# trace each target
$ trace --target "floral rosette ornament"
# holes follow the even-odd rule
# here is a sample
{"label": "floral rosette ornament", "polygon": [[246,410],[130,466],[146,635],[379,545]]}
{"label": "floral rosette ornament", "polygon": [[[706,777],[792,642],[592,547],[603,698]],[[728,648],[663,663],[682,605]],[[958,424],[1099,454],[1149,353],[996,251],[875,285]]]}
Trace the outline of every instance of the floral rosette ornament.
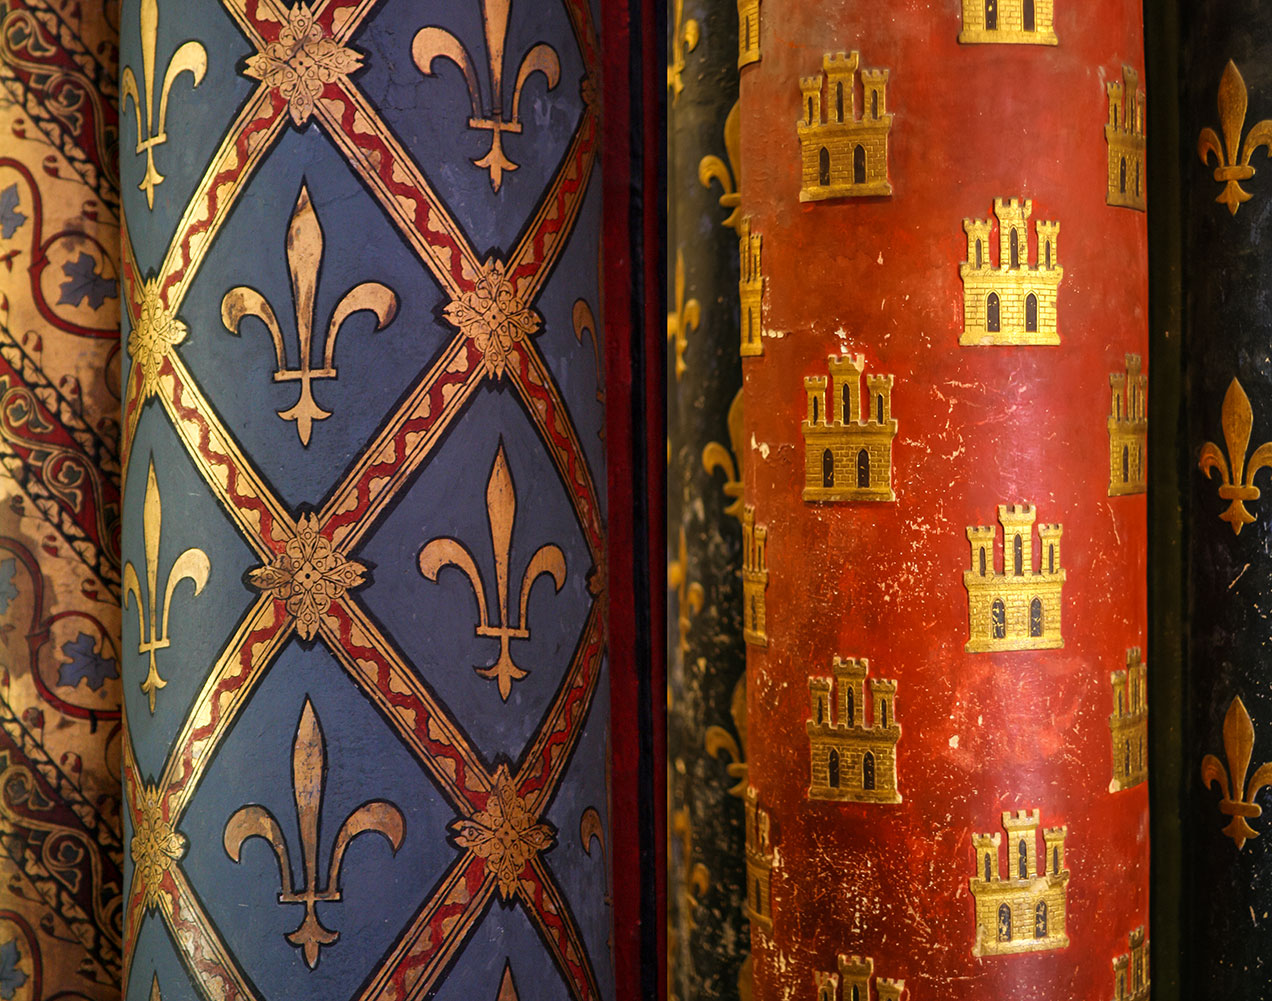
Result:
{"label": "floral rosette ornament", "polygon": [[500,896],[504,901],[512,900],[520,884],[522,872],[534,856],[551,848],[555,842],[555,831],[550,824],[539,822],[518,794],[506,765],[500,765],[495,777],[495,786],[485,808],[471,817],[455,821],[450,826],[456,844],[469,849],[485,860],[489,869],[496,875]]}
{"label": "floral rosette ornament", "polygon": [[304,126],[313,113],[316,101],[326,86],[360,68],[362,64],[361,54],[336,42],[315,19],[311,10],[300,3],[289,9],[287,24],[282,28],[276,41],[268,44],[264,52],[248,58],[244,73],[267,84],[287,103],[290,116],[295,126]]}
{"label": "floral rosette ornament", "polygon": [[538,314],[522,302],[507,275],[503,261],[492,259],[483,264],[473,288],[446,306],[444,316],[470,339],[483,356],[483,366],[487,375],[500,379],[504,375],[509,355],[515,345],[533,335],[540,329],[542,321]]}
{"label": "floral rosette ornament", "polygon": [[165,819],[159,789],[143,787],[140,794],[139,814],[130,847],[131,856],[136,868],[136,876],[142,886],[146,908],[158,907],[162,899],[160,885],[171,864],[180,859],[186,851],[187,842],[184,836],[175,832],[171,824]]}

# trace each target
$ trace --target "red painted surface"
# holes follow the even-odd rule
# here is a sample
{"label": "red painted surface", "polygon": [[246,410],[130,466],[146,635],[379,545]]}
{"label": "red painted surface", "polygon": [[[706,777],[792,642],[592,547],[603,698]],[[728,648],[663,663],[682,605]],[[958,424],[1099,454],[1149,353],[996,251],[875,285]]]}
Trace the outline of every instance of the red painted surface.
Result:
{"label": "red painted surface", "polygon": [[[1110,672],[1124,666],[1127,647],[1146,646],[1145,496],[1108,497],[1109,377],[1132,351],[1147,358],[1145,215],[1106,205],[1105,85],[1129,65],[1143,72],[1140,4],[1127,0],[1096,5],[1056,0],[1057,46],[959,45],[959,2],[763,0],[761,62],[742,71],[743,207],[763,241],[765,329],[787,332],[746,363],[747,497],[768,529],[768,648],[749,650],[749,774],[773,820],[773,936],[755,935],[757,999],[815,998],[814,971],[834,971],[837,953],[870,955],[879,976],[904,979],[913,1001],[1054,998],[1094,1001],[1114,997],[1113,962],[1148,915],[1148,785],[1111,794]],[[994,197],[1033,198],[1030,249],[1036,220],[1059,220],[1059,347],[961,347],[963,218],[991,218]],[[997,504],[1034,503],[1039,521],[1063,523],[1063,650],[968,654],[967,526],[996,524]],[[972,833],[1001,831],[1002,811],[1039,807],[1043,827],[1068,825],[1068,949],[975,959]],[[825,374],[828,354],[865,353],[868,374],[895,374],[894,504],[804,503],[803,377]],[[823,53],[856,49],[864,67],[889,68],[891,198],[800,203],[799,78],[819,72]],[[809,801],[809,675],[829,675],[833,656],[869,657],[872,676],[897,679],[900,806]]]}

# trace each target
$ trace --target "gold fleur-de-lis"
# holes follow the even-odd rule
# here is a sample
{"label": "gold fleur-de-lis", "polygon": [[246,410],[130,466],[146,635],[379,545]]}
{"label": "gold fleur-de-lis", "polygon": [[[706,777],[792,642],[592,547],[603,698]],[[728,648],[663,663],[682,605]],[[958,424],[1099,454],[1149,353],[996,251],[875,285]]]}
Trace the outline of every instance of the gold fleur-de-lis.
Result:
{"label": "gold fleur-de-lis", "polygon": [[509,566],[517,496],[501,439],[485,492],[487,513],[495,561],[499,623],[490,623],[484,582],[469,549],[457,539],[446,537],[432,539],[422,548],[418,560],[420,571],[426,579],[436,582],[440,569],[452,565],[467,576],[477,601],[479,620],[475,630],[477,636],[495,638],[500,641],[500,654],[494,665],[473,668],[480,677],[497,680],[500,697],[507,702],[514,682],[525,678],[529,671],[518,666],[510,656],[510,642],[514,639],[529,640],[528,603],[532,587],[541,575],[551,576],[558,594],[566,581],[566,563],[562,550],[555,544],[543,544],[533,554],[523,574],[520,591],[518,626],[512,626],[509,615]]}
{"label": "gold fleur-de-lis", "polygon": [[1272,763],[1263,763],[1255,772],[1247,785],[1245,780],[1250,763],[1255,733],[1250,717],[1241,699],[1236,696],[1228,708],[1223,725],[1223,738],[1227,762],[1227,771],[1216,756],[1208,754],[1202,759],[1201,770],[1202,778],[1207,788],[1218,782],[1222,797],[1219,806],[1221,813],[1232,818],[1223,831],[1241,850],[1247,840],[1257,837],[1259,833],[1250,827],[1248,820],[1258,818],[1263,810],[1254,800],[1257,793],[1266,786],[1272,785]]}
{"label": "gold fleur-de-lis", "polygon": [[272,336],[278,366],[272,377],[275,382],[300,381],[301,393],[298,402],[289,409],[277,411],[279,418],[296,423],[301,445],[309,446],[313,422],[329,418],[332,413],[317,405],[312,392],[312,380],[337,378],[334,356],[337,336],[346,319],[357,312],[368,311],[376,315],[376,330],[383,330],[396,314],[399,300],[394,292],[380,282],[363,282],[346,293],[336,305],[326,330],[323,352],[323,368],[313,368],[311,361],[316,306],[315,293],[323,255],[323,233],[306,186],[303,182],[291,219],[286,244],[292,287],[299,348],[299,368],[288,368],[283,334],[273,309],[261,293],[249,286],[237,286],[225,294],[221,306],[222,319],[227,331],[240,335],[242,321],[249,316],[259,319]]}
{"label": "gold fleur-de-lis", "polygon": [[721,193],[718,202],[721,208],[731,211],[721,225],[731,228],[741,236],[741,194],[738,186],[739,168],[741,163],[740,144],[740,102],[735,102],[726,119],[723,133],[727,162],[716,155],[704,156],[699,164],[699,178],[702,185],[709,189],[713,181],[720,183]]}
{"label": "gold fleur-de-lis", "polygon": [[671,45],[671,62],[667,68],[667,86],[671,89],[673,103],[677,100],[684,88],[682,77],[686,64],[686,52],[691,52],[695,50],[700,39],[700,26],[696,19],[691,18],[686,21],[683,17],[683,0],[674,0],[674,27]]}
{"label": "gold fleur-de-lis", "polygon": [[147,588],[144,608],[138,575],[132,562],[128,561],[124,568],[124,609],[132,600],[137,606],[139,636],[138,655],[149,655],[149,671],[140,688],[148,695],[150,713],[155,713],[156,692],[168,683],[158,674],[156,654],[171,645],[170,620],[174,591],[181,580],[189,580],[194,585],[194,597],[201,592],[210,574],[210,562],[205,552],[198,548],[188,548],[179,555],[170,569],[165,586],[161,616],[158,604],[159,554],[162,520],[162,503],[152,460],[149,469],[143,511],[143,531]]}
{"label": "gold fleur-de-lis", "polygon": [[728,790],[729,794],[738,798],[744,798],[748,780],[748,767],[746,757],[747,723],[746,688],[745,670],[735,685],[732,695],[730,712],[738,738],[721,726],[715,724],[707,728],[704,735],[705,748],[709,756],[717,758],[721,752],[725,752],[729,760],[725,771],[736,783]]}
{"label": "gold fleur-de-lis", "polygon": [[187,41],[176,50],[169,61],[160,89],[156,121],[156,103],[154,89],[157,40],[158,0],[141,0],[139,11],[143,75],[146,110],[142,112],[142,99],[132,66],[125,66],[121,76],[121,108],[126,112],[128,100],[132,100],[138,125],[138,137],[135,154],[147,154],[147,169],[138,189],[145,191],[149,208],[153,209],[154,189],[165,180],[155,165],[154,150],[168,141],[166,129],[170,91],[177,78],[184,72],[190,72],[193,88],[201,83],[207,68],[207,52],[199,41]]}
{"label": "gold fleur-de-lis", "polygon": [[677,593],[678,609],[679,646],[682,654],[689,652],[688,634],[691,624],[692,616],[700,613],[704,605],[705,593],[701,583],[689,581],[686,531],[682,524],[679,531],[678,558],[668,563],[668,584]]}
{"label": "gold fleur-de-lis", "polygon": [[1247,462],[1245,458],[1252,430],[1252,406],[1238,379],[1233,378],[1226,392],[1221,409],[1221,423],[1231,463],[1226,462],[1221,449],[1209,440],[1203,445],[1198,466],[1209,477],[1212,470],[1218,470],[1222,479],[1218,492],[1221,499],[1230,501],[1230,506],[1218,517],[1230,523],[1235,534],[1239,534],[1243,526],[1256,520],[1245,507],[1245,502],[1258,500],[1261,492],[1253,483],[1257,471],[1272,466],[1272,441],[1257,447]]}
{"label": "gold fleur-de-lis", "polygon": [[292,758],[293,787],[302,852],[304,885],[297,889],[293,883],[292,863],[280,824],[270,811],[256,803],[241,807],[227,820],[223,833],[224,849],[232,861],[239,864],[243,845],[249,838],[260,837],[271,846],[279,864],[281,884],[278,900],[279,904],[304,904],[305,912],[301,925],[285,936],[288,942],[301,949],[307,965],[313,970],[319,961],[320,948],[338,941],[339,933],[326,928],[317,917],[316,904],[341,901],[340,875],[345,854],[350,842],[364,832],[380,833],[390,844],[395,855],[405,835],[405,820],[398,806],[385,800],[369,800],[351,812],[339,828],[330,854],[325,888],[319,886],[319,832],[326,772],[326,752],[323,731],[310,699],[306,697],[293,741]]}
{"label": "gold fleur-de-lis", "polygon": [[694,836],[690,811],[687,805],[676,808],[672,816],[672,835],[680,841],[682,857],[682,878],[679,892],[684,922],[684,930],[690,933],[696,929],[695,912],[700,903],[699,899],[711,887],[710,874],[704,862],[693,862]]}
{"label": "gold fleur-de-lis", "polygon": [[554,89],[560,78],[560,63],[555,49],[547,43],[537,43],[525,54],[518,68],[510,104],[510,115],[505,115],[504,77],[506,36],[513,0],[481,0],[489,73],[490,94],[489,113],[483,111],[482,96],[473,60],[464,44],[449,30],[434,26],[422,28],[415,35],[412,44],[412,58],[424,76],[434,76],[434,60],[446,57],[463,71],[470,93],[472,112],[468,128],[491,131],[491,148],[483,158],[473,161],[474,165],[489,172],[493,190],[500,190],[503,172],[516,170],[519,166],[507,157],[502,148],[502,133],[521,134],[520,102],[524,85],[535,72],[543,73],[549,90]]}
{"label": "gold fleur-de-lis", "polygon": [[578,343],[582,345],[585,333],[591,338],[596,366],[597,380],[596,400],[603,403],[605,399],[604,386],[604,375],[598,338],[596,318],[590,305],[584,298],[579,298],[574,303],[572,315],[573,328]]}
{"label": "gold fleur-de-lis", "polygon": [[677,249],[674,279],[675,295],[675,309],[667,315],[667,340],[673,343],[675,354],[675,373],[677,381],[681,379],[687,368],[684,358],[689,332],[699,329],[701,318],[701,305],[698,299],[692,297],[686,301],[686,278],[683,252]]}
{"label": "gold fleur-de-lis", "polygon": [[742,522],[743,489],[737,457],[744,452],[744,418],[742,389],[739,388],[728,411],[727,424],[732,451],[717,441],[709,442],[704,448],[702,458],[704,470],[710,476],[718,470],[725,473],[724,494],[732,501],[724,510],[725,514]]}
{"label": "gold fleur-de-lis", "polygon": [[1203,164],[1209,164],[1209,154],[1213,153],[1215,158],[1214,180],[1226,184],[1216,201],[1227,206],[1231,214],[1235,215],[1240,204],[1253,197],[1241,187],[1240,183],[1254,176],[1256,169],[1249,164],[1254,152],[1262,145],[1268,156],[1272,156],[1272,120],[1263,120],[1253,125],[1242,144],[1241,135],[1248,109],[1248,92],[1242,76],[1233,61],[1229,59],[1223,72],[1218,91],[1218,105],[1223,138],[1223,144],[1213,129],[1206,127],[1201,130],[1198,141],[1198,152]]}

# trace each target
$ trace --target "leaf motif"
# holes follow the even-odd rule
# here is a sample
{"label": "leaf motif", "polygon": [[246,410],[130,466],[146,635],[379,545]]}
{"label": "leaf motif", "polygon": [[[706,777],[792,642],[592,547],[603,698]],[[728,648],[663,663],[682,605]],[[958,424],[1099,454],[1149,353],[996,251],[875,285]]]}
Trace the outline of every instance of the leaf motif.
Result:
{"label": "leaf motif", "polygon": [[1248,770],[1254,739],[1254,729],[1249,715],[1240,697],[1236,697],[1230,705],[1225,717],[1223,728],[1223,740],[1232,781],[1232,789],[1239,796]]}
{"label": "leaf motif", "polygon": [[1226,391],[1221,410],[1221,423],[1231,462],[1232,484],[1241,483],[1246,451],[1249,443],[1252,425],[1252,408],[1248,397],[1238,379],[1234,377]]}
{"label": "leaf motif", "polygon": [[1218,103],[1220,118],[1226,146],[1228,163],[1235,164],[1240,140],[1241,129],[1247,113],[1248,95],[1245,83],[1234,62],[1230,59],[1225,67],[1218,89]]}

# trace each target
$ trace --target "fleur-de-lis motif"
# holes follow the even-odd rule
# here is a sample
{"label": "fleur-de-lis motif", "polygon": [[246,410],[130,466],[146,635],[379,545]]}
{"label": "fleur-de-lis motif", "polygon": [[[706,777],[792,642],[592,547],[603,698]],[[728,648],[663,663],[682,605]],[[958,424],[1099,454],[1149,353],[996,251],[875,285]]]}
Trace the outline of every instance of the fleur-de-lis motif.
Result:
{"label": "fleur-de-lis motif", "polygon": [[696,929],[695,913],[699,903],[699,897],[706,893],[711,884],[709,871],[704,863],[693,861],[694,836],[689,806],[677,807],[672,816],[672,835],[680,841],[682,879],[679,893],[685,932],[690,933]]}
{"label": "fleur-de-lis motif", "polygon": [[722,751],[730,758],[726,770],[729,777],[735,780],[735,785],[728,790],[729,794],[739,798],[744,798],[748,780],[748,767],[746,756],[747,722],[746,689],[746,676],[744,671],[733,689],[730,712],[738,738],[721,726],[715,724],[707,728],[704,735],[705,748],[708,755],[716,759]]}
{"label": "fleur-de-lis motif", "polygon": [[139,636],[138,655],[149,655],[149,671],[140,688],[148,695],[150,712],[154,714],[157,691],[168,684],[158,673],[156,655],[159,650],[167,649],[171,642],[169,623],[174,591],[181,580],[188,580],[193,584],[195,597],[201,592],[207,581],[211,567],[206,553],[198,548],[188,548],[179,555],[170,569],[164,590],[161,618],[158,603],[159,555],[162,520],[162,503],[152,460],[149,469],[143,511],[143,531],[147,587],[146,602],[143,606],[139,577],[132,562],[127,562],[124,568],[124,609],[132,600],[137,606]]}
{"label": "fleur-de-lis motif", "polygon": [[125,67],[121,76],[121,109],[126,112],[127,103],[131,98],[136,116],[138,139],[135,151],[136,155],[146,154],[148,167],[138,189],[145,191],[149,208],[153,209],[154,189],[165,180],[155,165],[154,150],[168,141],[166,128],[170,91],[177,78],[184,72],[190,73],[193,87],[200,85],[207,68],[207,52],[199,41],[187,41],[178,48],[170,59],[160,87],[156,122],[155,65],[157,41],[158,0],[141,0],[139,10],[143,76],[146,110],[142,112],[142,99],[132,66]]}
{"label": "fleur-de-lis motif", "polygon": [[707,155],[699,162],[699,178],[702,185],[709,189],[713,181],[720,183],[721,194],[718,202],[721,208],[729,209],[730,213],[722,224],[733,229],[741,236],[741,195],[738,185],[738,170],[741,162],[740,147],[740,102],[735,102],[726,119],[723,133],[727,162],[715,155]]}
{"label": "fleur-de-lis motif", "polygon": [[288,368],[283,334],[273,309],[261,293],[249,286],[237,286],[225,294],[221,306],[222,319],[227,331],[240,335],[242,321],[249,316],[257,318],[265,325],[273,340],[277,362],[274,382],[300,381],[301,397],[293,407],[276,412],[281,419],[295,422],[302,446],[309,446],[313,422],[329,418],[332,414],[317,404],[312,394],[312,382],[317,379],[335,379],[338,375],[334,360],[337,336],[346,319],[360,311],[370,311],[377,319],[376,331],[383,330],[396,314],[399,300],[393,291],[379,282],[363,282],[346,293],[335,306],[325,334],[322,368],[314,368],[311,361],[316,304],[315,295],[323,254],[323,233],[306,186],[303,182],[291,219],[286,244],[298,333],[299,368]]}
{"label": "fleur-de-lis motif", "polygon": [[678,248],[674,275],[675,309],[667,315],[667,339],[674,344],[675,356],[675,373],[677,381],[681,379],[687,368],[684,358],[689,332],[699,328],[701,320],[701,303],[695,298],[685,299],[686,289],[685,266],[683,252]]}
{"label": "fleur-de-lis motif", "polygon": [[682,77],[686,64],[686,52],[691,52],[695,50],[700,39],[700,26],[696,19],[691,18],[686,21],[683,17],[683,0],[674,0],[674,28],[671,46],[673,59],[667,68],[667,85],[672,91],[673,103],[677,100],[684,88]]}
{"label": "fleur-de-lis motif", "polygon": [[[506,36],[513,0],[481,0],[489,74],[490,93],[489,114],[483,111],[482,94],[472,58],[463,43],[449,30],[434,26],[422,28],[415,35],[412,44],[412,57],[418,69],[426,76],[433,76],[435,59],[448,58],[463,72],[471,96],[472,113],[468,128],[491,131],[491,146],[485,157],[473,161],[474,165],[489,172],[492,187],[496,192],[501,188],[503,172],[517,170],[518,166],[503,151],[503,133],[519,134],[523,131],[520,116],[520,101],[525,84],[535,72],[543,73],[549,91],[559,83],[560,65],[556,50],[547,43],[536,43],[523,57],[517,71],[510,104],[505,103],[504,81]],[[505,107],[510,107],[510,114],[505,115]]]}
{"label": "fleur-de-lis motif", "polygon": [[727,423],[732,451],[718,442],[709,442],[704,448],[702,458],[704,470],[710,476],[718,470],[724,472],[726,481],[722,489],[731,502],[724,510],[725,514],[742,522],[743,488],[737,458],[744,451],[744,418],[742,389],[738,389],[727,416]]}
{"label": "fleur-de-lis motif", "polygon": [[1229,60],[1223,72],[1218,91],[1218,105],[1223,138],[1223,144],[1214,130],[1208,127],[1201,129],[1198,141],[1198,152],[1203,164],[1209,164],[1209,154],[1213,153],[1215,158],[1214,180],[1226,184],[1216,201],[1227,206],[1231,214],[1235,215],[1241,203],[1253,197],[1241,187],[1240,183],[1254,176],[1256,169],[1249,164],[1254,152],[1262,145],[1268,156],[1272,156],[1272,120],[1263,120],[1253,126],[1242,143],[1241,134],[1248,108],[1248,92],[1244,81],[1234,62]]}
{"label": "fleur-de-lis motif", "polygon": [[589,303],[584,298],[578,298],[574,303],[572,315],[573,328],[577,341],[582,345],[585,334],[589,335],[592,342],[596,366],[597,378],[596,400],[603,403],[605,399],[604,386],[604,375],[597,332],[597,325],[593,311]]}
{"label": "fleur-de-lis motif", "polygon": [[1247,840],[1257,837],[1259,833],[1250,827],[1248,820],[1258,818],[1263,810],[1253,799],[1262,788],[1272,785],[1272,763],[1265,763],[1258,767],[1247,785],[1245,780],[1249,768],[1255,733],[1250,717],[1241,699],[1237,696],[1230,705],[1224,719],[1223,738],[1227,762],[1227,770],[1216,756],[1208,754],[1202,759],[1201,770],[1202,778],[1207,788],[1218,782],[1222,797],[1219,806],[1221,813],[1232,818],[1222,832],[1233,840],[1240,851]]}
{"label": "fleur-de-lis motif", "polygon": [[499,607],[499,623],[491,624],[489,616],[484,583],[471,552],[458,540],[448,537],[434,538],[423,547],[419,556],[419,568],[425,578],[435,582],[441,569],[449,565],[461,570],[471,583],[477,603],[479,620],[474,633],[480,637],[498,638],[500,645],[499,657],[493,666],[473,668],[480,677],[497,680],[500,696],[505,702],[509,697],[513,682],[525,678],[529,672],[516,664],[510,654],[510,640],[531,638],[527,610],[531,589],[540,575],[551,576],[558,594],[566,581],[566,566],[563,551],[555,544],[541,545],[530,559],[521,581],[518,626],[512,626],[509,616],[509,566],[516,509],[515,487],[501,439],[488,482],[486,497],[487,514],[495,561],[497,599]]}
{"label": "fleur-de-lis motif", "polygon": [[686,531],[682,525],[679,532],[678,558],[668,563],[668,586],[675,590],[678,601],[679,648],[682,654],[689,653],[688,633],[691,625],[692,616],[700,612],[704,606],[705,593],[700,583],[689,581]]}
{"label": "fleur-de-lis motif", "polygon": [[385,800],[371,800],[353,810],[339,827],[330,855],[326,886],[319,888],[318,839],[326,770],[326,744],[319,720],[310,700],[306,698],[294,738],[292,758],[293,786],[301,843],[304,884],[298,889],[294,886],[291,856],[280,825],[271,812],[256,803],[239,808],[228,820],[223,833],[224,848],[232,861],[239,864],[243,845],[249,838],[260,837],[269,843],[278,860],[281,884],[279,904],[304,904],[305,914],[301,924],[285,938],[302,950],[306,964],[312,969],[319,961],[320,947],[336,943],[340,934],[327,928],[317,919],[316,904],[341,901],[340,875],[345,853],[354,837],[367,832],[379,833],[389,842],[395,855],[405,834],[405,820],[398,806]]}
{"label": "fleur-de-lis motif", "polygon": [[1220,498],[1230,501],[1230,506],[1218,517],[1230,523],[1235,534],[1239,534],[1243,526],[1256,520],[1245,507],[1245,502],[1259,500],[1260,490],[1254,484],[1254,477],[1260,469],[1272,467],[1272,441],[1257,447],[1247,461],[1245,457],[1251,434],[1253,413],[1248,397],[1237,379],[1233,378],[1226,392],[1221,410],[1221,422],[1232,466],[1225,461],[1221,448],[1211,442],[1206,442],[1201,449],[1199,467],[1209,477],[1212,470],[1218,470],[1222,481],[1218,491]]}

